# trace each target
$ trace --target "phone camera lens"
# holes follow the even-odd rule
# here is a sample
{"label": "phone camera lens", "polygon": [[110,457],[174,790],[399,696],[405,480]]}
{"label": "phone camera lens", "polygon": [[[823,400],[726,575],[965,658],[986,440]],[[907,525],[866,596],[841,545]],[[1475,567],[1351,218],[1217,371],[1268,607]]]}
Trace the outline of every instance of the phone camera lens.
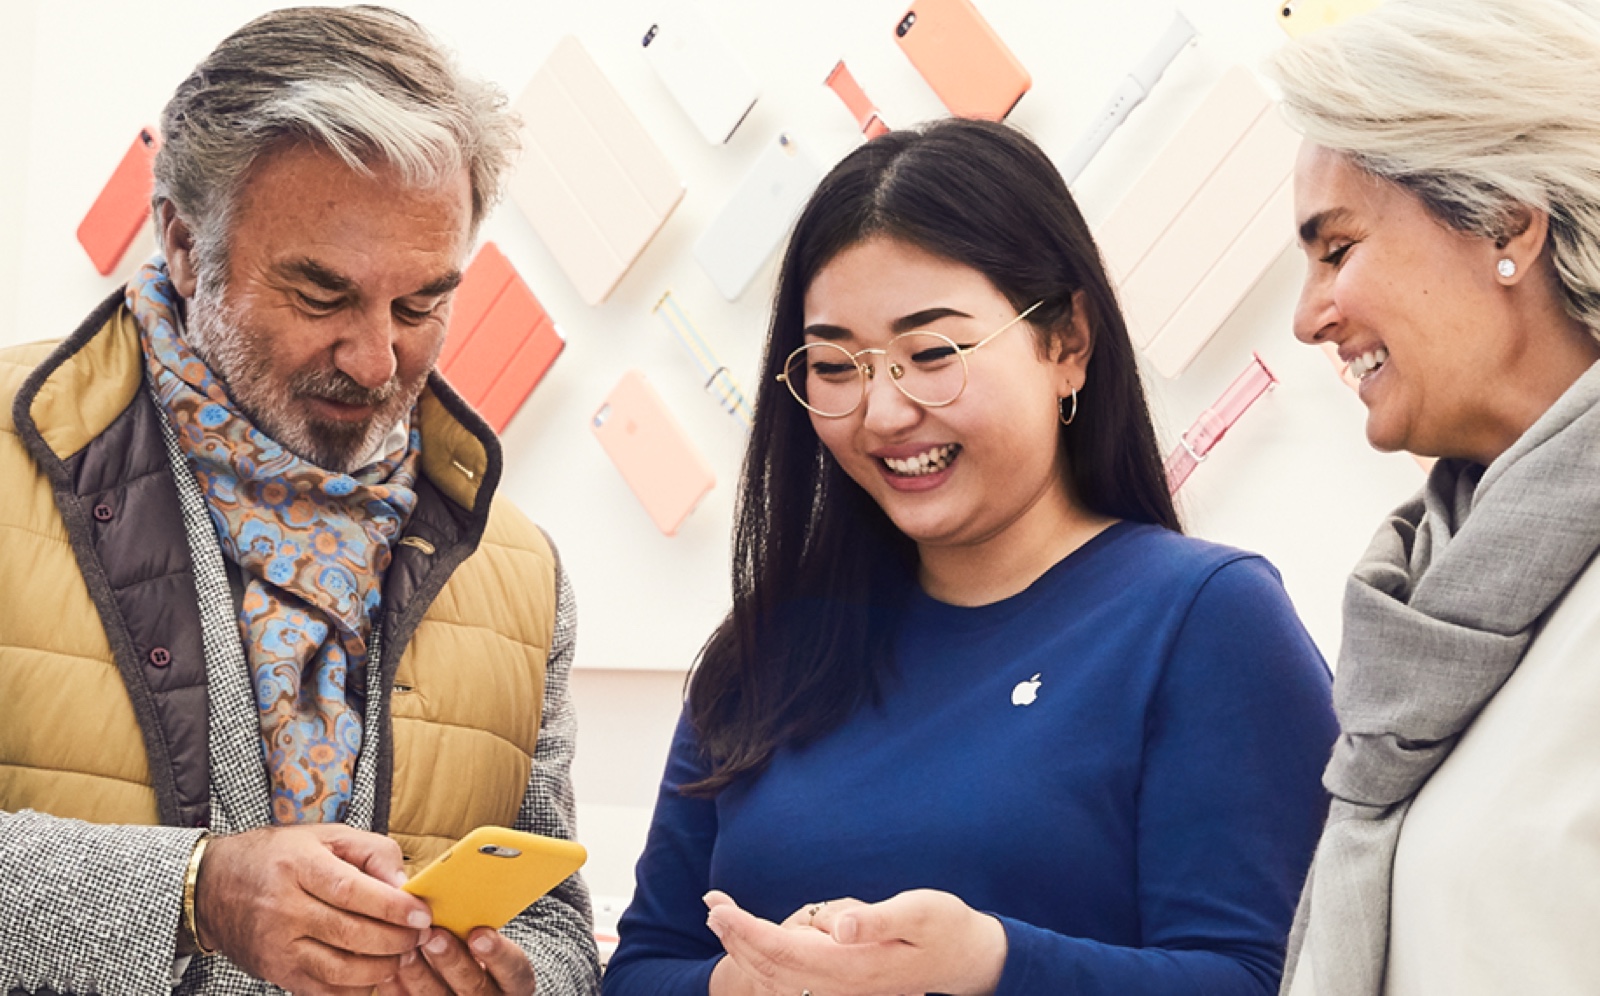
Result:
{"label": "phone camera lens", "polygon": [[141,142],[147,147],[152,147],[154,144],[154,139],[148,130],[142,130],[140,134]]}
{"label": "phone camera lens", "polygon": [[1286,19],[1292,17],[1293,13],[1293,9],[1292,4],[1286,4],[1282,9],[1281,16]]}
{"label": "phone camera lens", "polygon": [[658,25],[651,25],[643,38],[642,43],[643,47],[648,47],[656,37],[658,33]]}
{"label": "phone camera lens", "polygon": [[897,27],[896,32],[899,37],[904,37],[914,24],[916,20],[916,16],[915,12],[908,12]]}

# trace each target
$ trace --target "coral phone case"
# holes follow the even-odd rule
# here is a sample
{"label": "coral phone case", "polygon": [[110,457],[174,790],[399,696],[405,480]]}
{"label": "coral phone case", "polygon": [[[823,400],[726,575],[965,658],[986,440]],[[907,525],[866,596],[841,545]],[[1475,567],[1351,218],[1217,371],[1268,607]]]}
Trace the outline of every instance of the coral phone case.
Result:
{"label": "coral phone case", "polygon": [[896,24],[895,34],[898,45],[954,116],[1002,120],[1031,86],[1031,76],[969,0],[916,0]]}
{"label": "coral phone case", "polygon": [[725,299],[732,301],[740,297],[783,239],[822,177],[822,169],[806,150],[786,133],[772,141],[692,248],[694,257]]}
{"label": "coral phone case", "polygon": [[754,105],[759,93],[756,83],[740,60],[688,0],[671,3],[660,20],[650,26],[642,40],[646,60],[706,140],[713,145],[726,143]]}
{"label": "coral phone case", "polygon": [[1384,0],[1278,0],[1274,5],[1278,22],[1285,32],[1295,38],[1326,27],[1330,27],[1358,14],[1377,8]]}
{"label": "coral phone case", "polygon": [[591,429],[657,527],[666,535],[671,536],[715,484],[715,473],[641,372],[632,369],[623,376],[591,419]]}
{"label": "coral phone case", "polygon": [[154,186],[153,161],[160,145],[155,128],[145,127],[140,130],[110,178],[77,228],[77,238],[88,254],[97,271],[102,275],[109,275],[116,267],[150,213],[150,201]]}
{"label": "coral phone case", "polygon": [[523,120],[524,156],[508,184],[511,196],[588,305],[602,304],[682,198],[685,184],[575,36],[562,38],[515,105]]}
{"label": "coral phone case", "polygon": [[503,432],[518,409],[544,376],[566,345],[563,334],[495,243],[485,243],[467,270],[455,298],[448,334],[437,365],[441,373],[497,433]]}
{"label": "coral phone case", "polygon": [[431,909],[434,925],[448,930],[463,941],[472,929],[481,926],[499,929],[555,886],[564,881],[582,866],[588,854],[583,846],[572,841],[546,837],[495,826],[475,828],[404,885],[403,890],[427,901]]}

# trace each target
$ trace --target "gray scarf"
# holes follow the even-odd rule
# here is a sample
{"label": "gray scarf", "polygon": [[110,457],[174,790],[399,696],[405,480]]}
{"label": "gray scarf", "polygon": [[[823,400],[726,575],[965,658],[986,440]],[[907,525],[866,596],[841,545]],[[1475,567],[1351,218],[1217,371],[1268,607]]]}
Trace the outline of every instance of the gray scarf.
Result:
{"label": "gray scarf", "polygon": [[1289,992],[1302,944],[1310,943],[1316,996],[1381,996],[1386,969],[1392,864],[1403,821],[1417,792],[1449,754],[1466,728],[1517,667],[1545,613],[1576,580],[1600,546],[1600,363],[1582,375],[1538,421],[1489,467],[1441,459],[1421,493],[1390,514],[1348,582],[1344,608],[1344,639],[1333,697],[1342,730],[1323,781],[1334,798],[1292,932],[1282,992]]}

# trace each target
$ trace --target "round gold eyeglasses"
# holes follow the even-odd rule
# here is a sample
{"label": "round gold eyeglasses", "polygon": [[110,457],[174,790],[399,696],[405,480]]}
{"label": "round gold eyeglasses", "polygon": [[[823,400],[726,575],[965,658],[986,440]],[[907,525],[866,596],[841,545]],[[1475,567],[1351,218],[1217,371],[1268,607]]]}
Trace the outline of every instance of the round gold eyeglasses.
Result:
{"label": "round gold eyeglasses", "polygon": [[972,346],[962,346],[941,333],[922,330],[905,331],[889,340],[885,347],[863,349],[853,353],[834,342],[814,342],[799,347],[789,355],[777,380],[785,384],[798,402],[822,418],[844,418],[857,410],[865,399],[869,381],[875,377],[875,364],[863,357],[880,356],[894,386],[909,399],[925,407],[947,407],[960,397],[968,381],[967,355],[989,343],[1043,305],[1042,299]]}

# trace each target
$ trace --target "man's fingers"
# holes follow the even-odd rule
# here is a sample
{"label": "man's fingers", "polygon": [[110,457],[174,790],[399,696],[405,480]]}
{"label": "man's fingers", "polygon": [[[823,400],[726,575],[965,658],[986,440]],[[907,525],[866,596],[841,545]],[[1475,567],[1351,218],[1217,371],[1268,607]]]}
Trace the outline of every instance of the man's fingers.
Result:
{"label": "man's fingers", "polygon": [[426,960],[442,981],[447,990],[459,996],[486,996],[498,992],[498,986],[462,941],[446,931],[434,928],[421,950]]}
{"label": "man's fingers", "polygon": [[431,915],[425,902],[377,879],[330,854],[325,859],[307,863],[298,869],[298,880],[301,888],[314,897],[335,908],[397,926],[418,930],[431,925]]}
{"label": "man's fingers", "polygon": [[399,967],[399,957],[375,957],[355,954],[335,948],[313,938],[299,938],[293,944],[301,974],[318,983],[323,991],[347,991],[352,996],[364,996],[375,986],[394,975]]}
{"label": "man's fingers", "polygon": [[536,982],[533,967],[526,954],[516,945],[497,931],[486,928],[476,928],[469,935],[469,947],[474,958],[484,966],[502,993],[529,996],[535,992]]}
{"label": "man's fingers", "polygon": [[397,957],[418,947],[424,938],[425,931],[409,927],[402,927],[328,906],[324,906],[310,916],[304,926],[304,935],[337,949],[366,956]]}
{"label": "man's fingers", "polygon": [[[398,844],[385,835],[360,832],[334,833],[325,838],[325,842],[335,855],[369,875],[396,887],[403,885],[406,880],[403,854]],[[329,824],[330,828],[339,825]]]}
{"label": "man's fingers", "polygon": [[380,996],[449,996],[449,990],[433,969],[420,949],[401,956],[399,968],[394,978],[379,989]]}

